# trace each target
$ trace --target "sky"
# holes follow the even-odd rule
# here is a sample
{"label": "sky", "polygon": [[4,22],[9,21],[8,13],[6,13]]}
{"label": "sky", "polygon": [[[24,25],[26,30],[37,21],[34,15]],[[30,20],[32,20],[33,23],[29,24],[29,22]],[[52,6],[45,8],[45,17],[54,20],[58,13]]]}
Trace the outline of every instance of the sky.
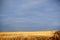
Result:
{"label": "sky", "polygon": [[60,2],[59,4],[60,0],[2,0],[2,4],[0,8],[1,8],[0,19],[0,31],[34,31],[47,30],[59,30],[60,28],[60,24],[59,26],[60,22],[59,19],[60,21],[60,15],[59,17],[60,13]]}

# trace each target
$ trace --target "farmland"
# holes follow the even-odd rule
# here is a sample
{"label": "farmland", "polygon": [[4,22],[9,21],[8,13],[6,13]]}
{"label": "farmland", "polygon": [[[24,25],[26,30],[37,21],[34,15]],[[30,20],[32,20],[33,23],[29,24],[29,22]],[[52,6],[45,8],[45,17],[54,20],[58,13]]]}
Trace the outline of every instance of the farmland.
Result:
{"label": "farmland", "polygon": [[60,40],[59,37],[60,39],[60,31],[38,31],[36,32],[0,32],[0,40]]}

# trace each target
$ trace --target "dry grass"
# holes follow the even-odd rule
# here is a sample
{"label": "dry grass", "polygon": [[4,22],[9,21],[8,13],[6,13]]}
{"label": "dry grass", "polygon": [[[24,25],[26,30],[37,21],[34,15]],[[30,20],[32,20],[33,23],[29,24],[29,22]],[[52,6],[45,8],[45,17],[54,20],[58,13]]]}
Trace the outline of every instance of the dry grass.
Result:
{"label": "dry grass", "polygon": [[0,40],[60,40],[60,31],[42,31],[40,32],[0,32]]}

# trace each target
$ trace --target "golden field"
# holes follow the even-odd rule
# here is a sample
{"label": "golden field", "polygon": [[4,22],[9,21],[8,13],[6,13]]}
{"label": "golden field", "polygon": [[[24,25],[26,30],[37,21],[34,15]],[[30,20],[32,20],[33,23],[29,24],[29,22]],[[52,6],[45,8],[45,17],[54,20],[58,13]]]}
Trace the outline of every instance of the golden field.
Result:
{"label": "golden field", "polygon": [[0,32],[0,40],[60,40],[60,31],[38,31],[36,32]]}

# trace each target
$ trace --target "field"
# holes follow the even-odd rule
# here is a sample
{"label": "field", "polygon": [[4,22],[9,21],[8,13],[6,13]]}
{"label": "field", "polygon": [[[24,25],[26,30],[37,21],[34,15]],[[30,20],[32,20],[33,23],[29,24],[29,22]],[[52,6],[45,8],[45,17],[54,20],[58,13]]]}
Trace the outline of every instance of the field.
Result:
{"label": "field", "polygon": [[0,32],[0,40],[60,40],[60,31],[38,31],[36,32]]}

